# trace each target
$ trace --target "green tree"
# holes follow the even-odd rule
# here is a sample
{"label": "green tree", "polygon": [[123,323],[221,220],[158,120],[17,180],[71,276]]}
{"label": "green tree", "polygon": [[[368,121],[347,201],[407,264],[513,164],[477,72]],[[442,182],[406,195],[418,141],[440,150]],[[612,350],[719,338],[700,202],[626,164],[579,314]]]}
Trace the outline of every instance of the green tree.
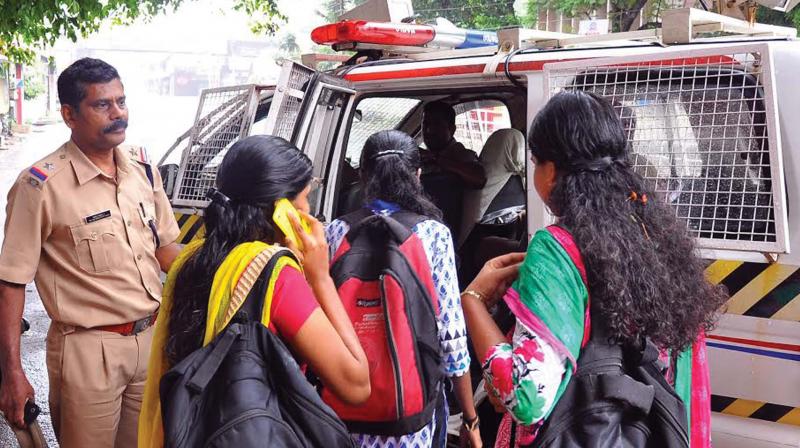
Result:
{"label": "green tree", "polygon": [[299,62],[301,49],[297,42],[296,36],[292,33],[286,33],[280,37],[278,46],[279,52],[273,57],[277,61],[283,59],[287,59]]}
{"label": "green tree", "polygon": [[788,13],[785,13],[761,6],[759,6],[756,15],[756,22],[781,26],[794,27],[800,30],[800,6],[796,7]]}
{"label": "green tree", "polygon": [[281,37],[279,45],[279,50],[287,54],[298,54],[301,50],[297,42],[296,36],[292,33],[288,33]]}
{"label": "green tree", "polygon": [[42,79],[42,75],[34,71],[30,72],[26,71],[24,78],[24,100],[32,100],[39,97],[41,95],[46,92],[46,86]]}
{"label": "green tree", "polygon": [[516,15],[514,9],[515,0],[413,0],[414,11],[423,19],[429,20],[439,17],[446,18],[458,26],[466,28],[485,29],[494,29],[506,26],[519,25],[521,20]]}
{"label": "green tree", "polygon": [[[606,8],[606,0],[529,0],[527,10],[528,14],[523,22],[530,23],[535,23],[539,9],[553,9],[564,13],[565,17],[591,18],[590,11]],[[648,6],[648,0],[612,0],[610,5],[609,18],[613,32],[630,30],[642,10]],[[663,0],[657,0],[652,3],[656,11],[660,9],[659,3]]]}
{"label": "green tree", "polygon": [[[495,29],[500,27],[520,24],[520,20],[514,13],[514,0],[411,0],[414,10],[421,20],[431,20],[439,17],[446,18],[461,27],[483,29]],[[321,11],[329,22],[334,22],[339,15],[364,2],[366,0],[326,0]]]}
{"label": "green tree", "polygon": [[[7,0],[2,0],[0,4],[0,52],[16,62],[31,62],[36,50],[53,44],[61,37],[67,37],[74,41],[80,36],[85,36],[98,30],[105,20],[109,19],[115,24],[128,24],[139,18],[149,19],[168,10],[173,10],[185,0]],[[253,32],[258,34],[273,33],[285,18],[279,11],[275,0],[234,0],[234,9],[243,12],[252,18],[250,25]]]}

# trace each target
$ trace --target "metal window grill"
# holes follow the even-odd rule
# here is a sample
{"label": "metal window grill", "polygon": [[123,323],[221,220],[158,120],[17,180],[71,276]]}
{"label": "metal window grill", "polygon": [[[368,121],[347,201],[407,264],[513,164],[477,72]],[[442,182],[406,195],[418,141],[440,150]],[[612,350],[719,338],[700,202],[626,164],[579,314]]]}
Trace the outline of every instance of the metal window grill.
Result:
{"label": "metal window grill", "polygon": [[394,97],[376,97],[365,99],[358,103],[357,108],[361,113],[361,120],[354,120],[351,128],[345,157],[353,167],[358,167],[364,144],[371,135],[384,130],[395,129],[412,110],[421,102],[417,99]]}
{"label": "metal window grill", "polygon": [[234,142],[248,134],[258,104],[259,92],[264,89],[254,85],[207,89],[201,94],[198,110],[187,147],[183,152],[173,199],[173,205],[204,207],[208,202],[205,196],[209,188],[214,186],[217,168],[227,150]]}
{"label": "metal window grill", "polygon": [[[455,136],[456,140],[464,144],[464,146],[480,155],[485,144],[489,137],[497,130],[511,127],[510,117],[506,105],[499,101],[492,100],[464,103],[456,105],[456,131]],[[478,106],[473,108],[469,106]]]}
{"label": "metal window grill", "polygon": [[303,103],[306,95],[310,93],[315,75],[315,71],[300,64],[284,61],[282,70],[267,120],[266,127],[268,134],[281,137],[291,142],[293,137],[296,125],[302,111]]}
{"label": "metal window grill", "polygon": [[654,56],[609,59],[596,63],[565,63],[546,66],[546,87],[548,96],[567,90],[577,89],[592,92],[609,99],[618,112],[629,139],[631,151],[630,158],[635,170],[647,181],[649,187],[672,206],[678,218],[686,223],[691,234],[698,238],[699,247],[714,249],[754,250],[777,253],[786,251],[784,195],[774,98],[767,49],[758,47],[739,50],[731,53],[687,52],[670,55],[668,59],[653,60]]}

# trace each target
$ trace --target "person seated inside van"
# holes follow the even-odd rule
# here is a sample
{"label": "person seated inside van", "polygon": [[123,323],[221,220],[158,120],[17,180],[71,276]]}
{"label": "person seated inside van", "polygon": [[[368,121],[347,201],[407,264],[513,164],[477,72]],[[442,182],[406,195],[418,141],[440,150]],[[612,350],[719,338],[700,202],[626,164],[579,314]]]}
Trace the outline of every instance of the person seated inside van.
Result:
{"label": "person seated inside van", "polygon": [[[525,142],[524,135],[517,129],[510,128],[497,130],[487,140],[481,153],[479,160],[485,171],[487,179],[486,185],[481,190],[471,190],[464,193],[462,221],[459,234],[458,247],[462,256],[461,277],[463,281],[473,278],[480,268],[492,256],[483,256],[479,249],[482,241],[492,237],[502,238],[508,241],[514,250],[520,250],[518,239],[520,231],[525,232],[520,226],[526,202],[524,180],[525,171],[524,150]],[[493,251],[491,255],[499,255]],[[492,246],[498,245],[493,241]]]}
{"label": "person seated inside van", "polygon": [[451,106],[443,102],[435,101],[425,105],[423,112],[423,120],[422,127],[423,139],[427,149],[420,151],[422,166],[421,182],[425,191],[431,198],[436,206],[442,211],[444,223],[450,228],[454,240],[458,240],[462,217],[462,206],[464,191],[469,190],[477,190],[483,188],[486,183],[486,173],[475,152],[469,150],[454,138],[456,127],[456,114]]}

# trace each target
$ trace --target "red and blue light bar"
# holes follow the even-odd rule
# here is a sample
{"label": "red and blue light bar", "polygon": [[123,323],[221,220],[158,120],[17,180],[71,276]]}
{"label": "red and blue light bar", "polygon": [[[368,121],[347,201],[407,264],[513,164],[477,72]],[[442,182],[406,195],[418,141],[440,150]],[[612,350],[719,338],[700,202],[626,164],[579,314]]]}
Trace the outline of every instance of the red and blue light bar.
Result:
{"label": "red and blue light bar", "polygon": [[312,31],[311,37],[314,42],[321,45],[338,45],[352,43],[356,43],[391,46],[411,46],[458,49],[497,46],[498,42],[497,33],[490,31],[485,31],[412,24],[363,21],[344,21],[319,27]]}

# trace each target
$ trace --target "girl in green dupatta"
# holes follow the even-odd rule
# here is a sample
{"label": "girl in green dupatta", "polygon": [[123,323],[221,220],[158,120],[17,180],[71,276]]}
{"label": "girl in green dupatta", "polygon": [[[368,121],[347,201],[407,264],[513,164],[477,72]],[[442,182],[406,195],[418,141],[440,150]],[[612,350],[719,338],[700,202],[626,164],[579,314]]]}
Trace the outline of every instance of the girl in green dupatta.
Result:
{"label": "girl in green dupatta", "polygon": [[703,333],[712,327],[718,308],[725,302],[725,292],[704,280],[702,262],[694,256],[693,240],[688,236],[685,223],[678,221],[672,209],[658,198],[630,165],[626,132],[613,107],[601,97],[580,91],[561,93],[552,98],[535,119],[528,138],[535,169],[533,178],[536,191],[557,219],[558,227],[538,231],[531,241],[515,282],[503,297],[516,318],[515,328],[506,338],[487,311],[506,290],[501,286],[513,279],[519,255],[511,255],[490,261],[464,293],[462,302],[469,332],[477,355],[482,364],[490,399],[497,409],[508,413],[497,435],[497,447],[509,446],[511,418],[520,424],[515,439],[517,447],[533,443],[536,428],[548,417],[570,380],[583,345],[587,342],[592,319],[604,323],[609,334],[620,343],[648,337],[666,354],[667,376],[684,402],[691,426],[691,448],[709,447],[710,394]]}

